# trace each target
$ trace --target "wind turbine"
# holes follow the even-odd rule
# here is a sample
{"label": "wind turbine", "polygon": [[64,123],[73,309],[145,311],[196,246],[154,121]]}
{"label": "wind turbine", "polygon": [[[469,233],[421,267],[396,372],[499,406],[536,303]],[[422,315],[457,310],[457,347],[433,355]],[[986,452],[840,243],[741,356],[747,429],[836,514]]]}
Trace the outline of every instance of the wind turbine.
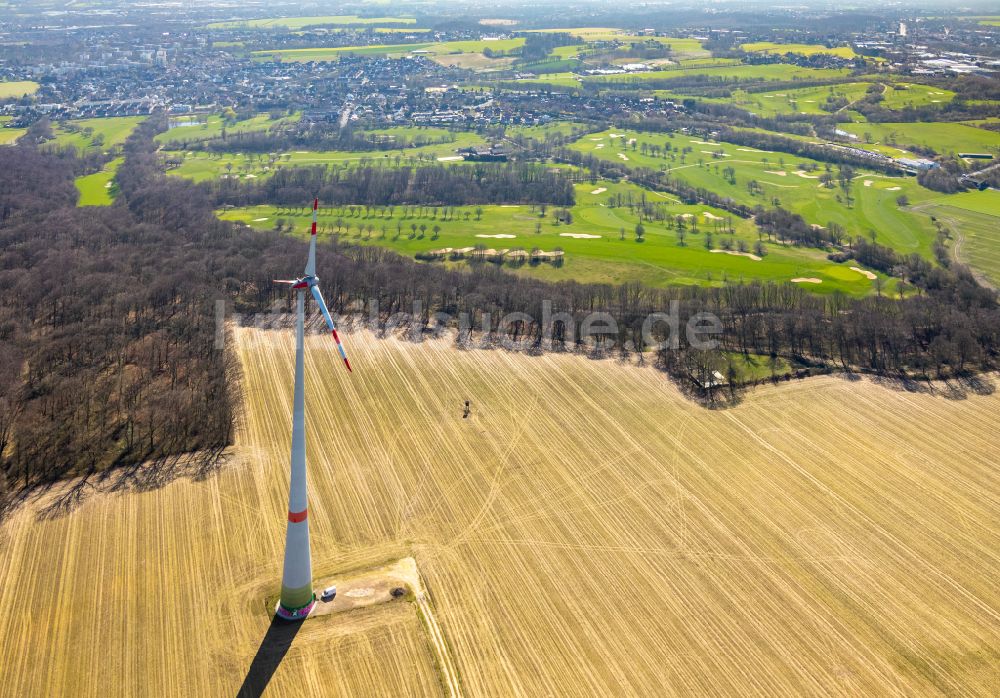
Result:
{"label": "wind turbine", "polygon": [[301,620],[308,616],[315,604],[315,595],[312,588],[312,574],[309,531],[307,515],[307,486],[305,432],[304,357],[304,311],[305,295],[307,288],[316,301],[330,330],[347,369],[351,372],[351,367],[319,287],[315,269],[318,199],[314,199],[313,206],[310,247],[304,276],[294,280],[276,280],[276,283],[289,284],[297,293],[295,385],[294,390],[290,482],[287,529],[281,592],[276,614],[285,620]]}

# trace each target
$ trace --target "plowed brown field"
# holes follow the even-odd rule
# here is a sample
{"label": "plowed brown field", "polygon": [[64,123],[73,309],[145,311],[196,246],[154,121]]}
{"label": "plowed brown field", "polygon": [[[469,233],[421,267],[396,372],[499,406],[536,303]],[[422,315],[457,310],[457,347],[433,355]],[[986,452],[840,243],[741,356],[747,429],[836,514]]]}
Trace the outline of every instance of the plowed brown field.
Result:
{"label": "plowed brown field", "polygon": [[[444,341],[413,344],[355,332],[346,338],[355,373],[345,373],[327,336],[307,339],[308,448],[314,563],[317,580],[412,555],[416,560],[462,696],[781,695],[992,695],[1000,688],[1000,393],[957,400],[828,377],[757,390],[736,408],[712,412],[689,402],[657,371],[562,355],[529,357],[497,351],[457,351]],[[67,515],[41,520],[35,516],[49,494],[18,509],[0,530],[0,696],[231,696],[237,693],[269,625],[266,603],[277,595],[285,521],[293,350],[291,332],[236,330],[247,408],[237,453],[219,473],[142,492],[91,492]],[[414,603],[395,603],[307,620],[276,667],[267,695],[443,695],[447,689],[423,613]],[[472,400],[472,417],[461,419],[465,399]]]}

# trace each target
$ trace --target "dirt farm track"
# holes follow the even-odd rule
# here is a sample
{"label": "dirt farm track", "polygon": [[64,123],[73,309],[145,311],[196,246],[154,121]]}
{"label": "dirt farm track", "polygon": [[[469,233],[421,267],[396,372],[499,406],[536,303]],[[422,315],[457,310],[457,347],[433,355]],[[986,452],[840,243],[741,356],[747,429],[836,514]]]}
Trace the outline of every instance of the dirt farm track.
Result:
{"label": "dirt farm track", "polygon": [[[268,628],[280,576],[286,509],[293,343],[291,332],[237,329],[246,407],[237,447],[219,470],[148,489],[113,480],[78,485],[70,508],[53,510],[56,491],[37,496],[15,511],[0,530],[0,696],[235,696],[248,679],[268,681],[267,696],[661,696],[998,695],[1000,687],[1000,393],[945,397],[830,376],[755,390],[736,408],[712,411],[686,401],[658,371],[564,355],[526,356],[499,351],[458,351],[442,340],[414,344],[356,332],[344,337],[356,372],[346,373],[327,335],[307,339],[308,448],[314,569],[318,580],[413,557],[427,593],[428,612],[410,599],[308,619],[293,637]],[[436,648],[446,646],[451,668],[443,672]],[[472,400],[472,416],[462,420],[463,400]]]}

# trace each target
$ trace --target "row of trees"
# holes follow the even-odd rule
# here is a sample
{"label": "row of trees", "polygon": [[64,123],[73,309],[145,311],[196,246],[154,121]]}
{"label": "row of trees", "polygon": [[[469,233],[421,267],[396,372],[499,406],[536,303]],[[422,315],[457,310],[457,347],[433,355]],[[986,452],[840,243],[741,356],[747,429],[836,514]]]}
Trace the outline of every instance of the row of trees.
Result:
{"label": "row of trees", "polygon": [[473,163],[458,167],[441,165],[389,167],[333,165],[279,169],[266,179],[250,182],[227,178],[207,185],[216,204],[241,206],[265,203],[281,205],[298,205],[317,196],[327,204],[357,204],[373,206],[438,205],[442,206],[499,203],[547,203],[568,206],[574,203],[573,181],[569,173],[535,163],[509,162],[505,163]]}
{"label": "row of trees", "polygon": [[[213,217],[213,200],[204,188],[161,174],[151,136],[162,124],[155,117],[138,128],[126,145],[127,158],[119,171],[120,196],[114,207],[78,209],[70,171],[62,159],[23,146],[0,150],[0,472],[4,486],[27,486],[182,451],[218,448],[230,442],[238,391],[217,342],[215,300],[243,314],[291,312],[290,296],[271,282],[301,264],[306,244],[293,237],[238,229]],[[627,352],[639,350],[648,337],[642,330],[651,313],[672,311],[682,327],[699,312],[712,312],[722,321],[717,350],[661,350],[656,361],[684,381],[728,352],[746,352],[895,374],[951,373],[996,366],[1000,334],[1000,313],[995,295],[979,287],[964,269],[934,270],[934,280],[903,300],[814,295],[787,284],[735,284],[720,288],[685,287],[652,289],[637,285],[551,283],[509,274],[489,264],[458,269],[418,263],[380,248],[352,246],[333,241],[320,257],[319,268],[331,310],[342,314],[377,306],[376,321],[400,316],[402,327],[432,330],[446,312],[462,340],[515,341],[522,346],[577,348],[579,324],[592,312],[606,312],[615,322],[597,344]],[[879,248],[857,246],[854,253],[877,268]],[[651,339],[663,338],[667,325],[657,322]],[[545,323],[548,314],[563,314],[559,323]],[[521,312],[500,326],[498,320]]]}

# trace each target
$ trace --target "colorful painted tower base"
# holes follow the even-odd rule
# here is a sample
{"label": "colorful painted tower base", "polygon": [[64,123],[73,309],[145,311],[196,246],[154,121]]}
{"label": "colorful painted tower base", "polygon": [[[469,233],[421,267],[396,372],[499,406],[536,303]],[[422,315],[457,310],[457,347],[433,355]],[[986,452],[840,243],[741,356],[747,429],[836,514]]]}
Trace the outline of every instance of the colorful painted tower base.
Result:
{"label": "colorful painted tower base", "polygon": [[282,619],[291,621],[300,620],[304,620],[310,613],[316,605],[316,598],[314,594],[308,604],[299,608],[291,609],[287,609],[279,602],[275,610],[276,615]]}

